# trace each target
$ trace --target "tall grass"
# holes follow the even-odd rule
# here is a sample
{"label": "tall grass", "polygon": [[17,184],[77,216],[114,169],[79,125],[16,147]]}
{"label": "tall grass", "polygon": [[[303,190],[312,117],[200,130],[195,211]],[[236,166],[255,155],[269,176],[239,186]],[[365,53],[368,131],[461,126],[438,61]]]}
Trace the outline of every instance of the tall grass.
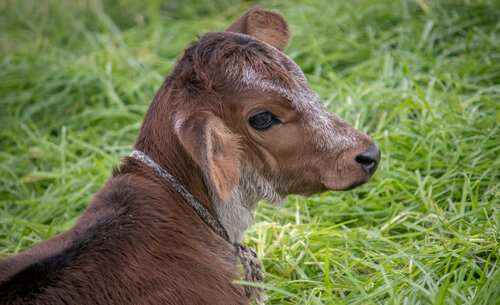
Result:
{"label": "tall grass", "polygon": [[[342,193],[329,192],[309,198],[291,196],[282,208],[262,203],[256,214],[256,223],[247,235],[246,242],[256,248],[264,264],[271,304],[500,304],[499,232],[500,196],[500,1],[481,1],[377,0],[373,1],[269,0],[259,4],[281,11],[289,21],[293,37],[287,53],[302,67],[313,88],[331,110],[375,139],[383,152],[380,167],[370,183],[354,191]],[[121,159],[130,152],[145,112],[155,91],[190,41],[202,32],[221,30],[254,3],[246,1],[235,3],[227,0],[205,1],[65,1],[5,0],[0,3],[0,250],[0,257],[15,254],[44,239],[69,229]]]}

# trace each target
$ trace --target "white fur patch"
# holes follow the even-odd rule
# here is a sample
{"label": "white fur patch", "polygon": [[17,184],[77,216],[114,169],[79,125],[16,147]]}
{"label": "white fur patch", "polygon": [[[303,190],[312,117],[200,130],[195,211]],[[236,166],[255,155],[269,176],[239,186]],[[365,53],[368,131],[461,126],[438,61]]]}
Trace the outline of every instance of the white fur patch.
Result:
{"label": "white fur patch", "polygon": [[186,119],[178,114],[176,114],[174,121],[174,129],[177,134],[179,134],[182,126],[184,124],[185,120]]}
{"label": "white fur patch", "polygon": [[232,192],[230,202],[223,202],[218,198],[213,198],[214,206],[217,213],[222,224],[226,230],[232,242],[240,242],[246,229],[254,223],[253,212],[256,208],[259,200],[264,199],[270,203],[279,204],[283,202],[284,198],[277,194],[274,186],[272,182],[263,177],[258,173],[249,165],[242,161],[240,165],[241,173],[238,183]]}

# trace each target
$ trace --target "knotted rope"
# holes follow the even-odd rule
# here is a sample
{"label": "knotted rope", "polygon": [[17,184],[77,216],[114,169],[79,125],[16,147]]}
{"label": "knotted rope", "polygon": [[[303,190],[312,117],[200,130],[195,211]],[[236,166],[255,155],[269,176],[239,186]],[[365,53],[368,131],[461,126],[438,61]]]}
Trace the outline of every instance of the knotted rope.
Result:
{"label": "knotted rope", "polygon": [[[244,280],[248,282],[261,283],[263,282],[264,276],[262,270],[262,266],[260,261],[257,257],[255,250],[243,244],[235,242],[233,244],[239,257],[244,270]],[[263,305],[266,300],[267,300],[267,296],[264,289],[259,287],[244,285],[246,296],[250,299],[255,301],[257,305]]]}

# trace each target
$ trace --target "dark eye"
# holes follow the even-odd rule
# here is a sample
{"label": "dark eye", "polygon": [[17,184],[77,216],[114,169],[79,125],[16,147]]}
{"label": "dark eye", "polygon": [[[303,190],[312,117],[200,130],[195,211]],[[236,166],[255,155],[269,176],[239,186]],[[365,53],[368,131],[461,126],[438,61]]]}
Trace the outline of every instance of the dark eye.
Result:
{"label": "dark eye", "polygon": [[263,112],[257,114],[253,116],[249,119],[249,123],[251,127],[259,131],[264,131],[268,129],[272,126],[281,122],[270,113],[268,112]]}

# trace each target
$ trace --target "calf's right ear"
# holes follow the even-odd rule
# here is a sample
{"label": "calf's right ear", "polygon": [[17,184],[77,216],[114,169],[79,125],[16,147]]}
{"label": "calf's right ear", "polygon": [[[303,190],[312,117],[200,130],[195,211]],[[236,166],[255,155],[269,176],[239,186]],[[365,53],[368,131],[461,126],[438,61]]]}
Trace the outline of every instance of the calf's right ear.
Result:
{"label": "calf's right ear", "polygon": [[289,42],[290,35],[287,22],[281,14],[275,11],[258,7],[253,7],[228,27],[225,31],[228,32],[233,32],[245,34],[254,37],[271,45],[284,52]]}

